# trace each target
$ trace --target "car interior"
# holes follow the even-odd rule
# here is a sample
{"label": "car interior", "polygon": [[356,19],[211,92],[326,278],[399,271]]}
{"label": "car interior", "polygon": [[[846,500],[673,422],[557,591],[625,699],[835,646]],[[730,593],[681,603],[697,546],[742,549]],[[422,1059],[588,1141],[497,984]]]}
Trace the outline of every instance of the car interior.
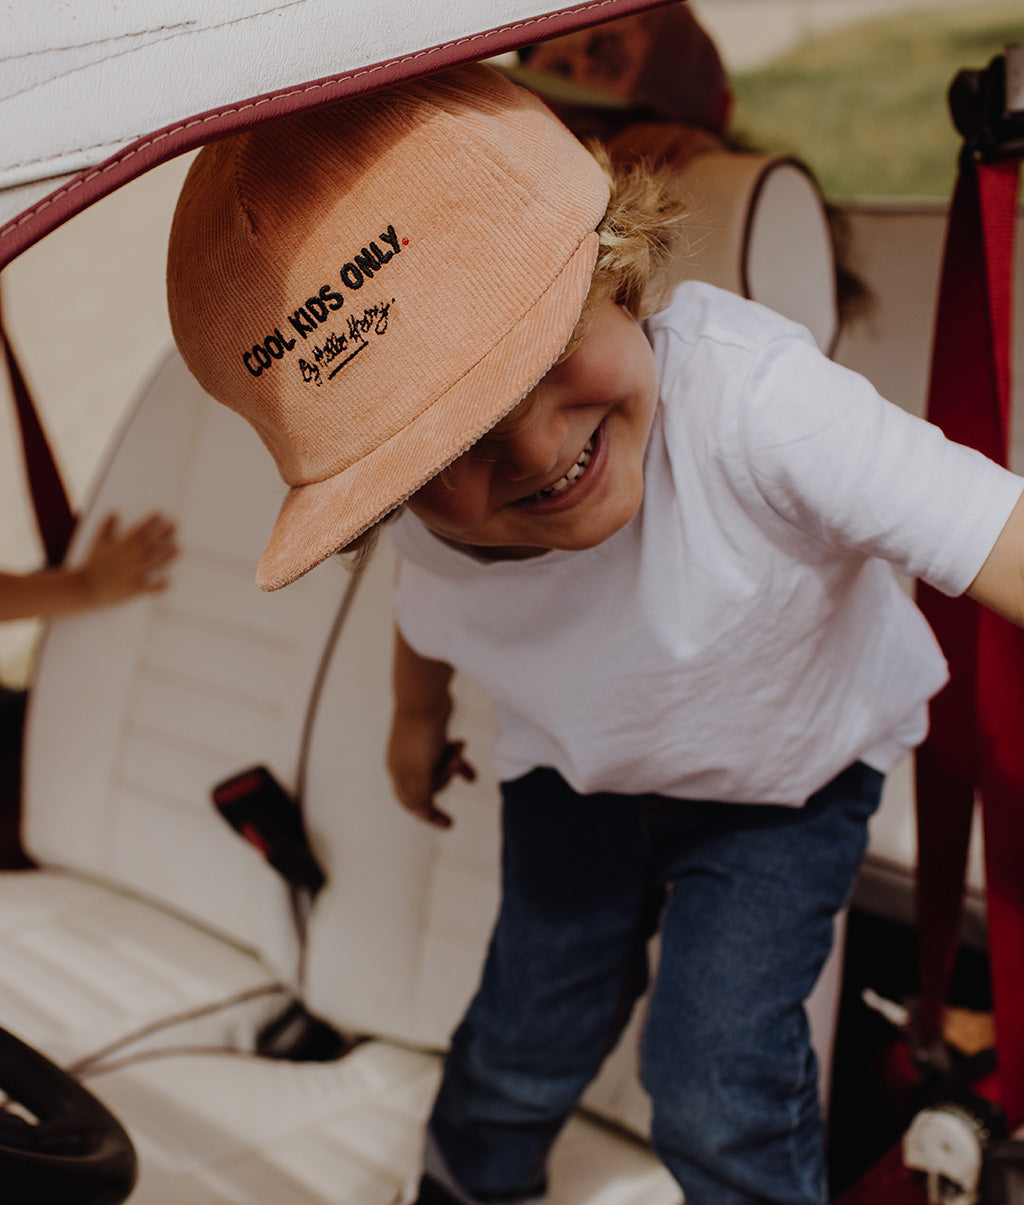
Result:
{"label": "car interior", "polygon": [[[252,576],[284,491],[255,433],[201,390],[170,343],[161,276],[167,230],[188,154],[130,178],[27,250],[4,270],[5,320],[44,394],[74,389],[118,431],[75,529],[68,562],[81,559],[104,516],[162,511],[177,519],[181,549],[167,592],[51,621],[36,659],[25,735],[22,839],[35,866],[0,875],[0,1177],[15,1205],[52,1200],[169,1205],[395,1205],[419,1165],[423,1130],[449,1037],[475,987],[498,899],[499,794],[488,756],[495,723],[485,695],[458,679],[455,729],[471,749],[478,780],[454,782],[445,797],[456,824],[443,834],[418,823],[396,804],[385,770],[395,559],[386,538],[362,572],[335,556],[283,592],[260,593]],[[698,233],[684,273],[751,297],[805,324],[822,350],[870,377],[884,395],[922,413],[945,215],[943,207],[849,206],[844,218],[873,300],[870,319],[845,328],[836,296],[834,229],[814,178],[791,157],[725,150],[699,156],[681,169]],[[648,1147],[649,1107],[637,1074],[641,1006],[554,1149],[549,1205],[680,1205],[680,1189]],[[916,855],[911,764],[889,780],[851,906],[861,915],[911,926]],[[846,915],[837,921],[835,948],[808,1006],[824,1103],[829,1101],[843,974]],[[964,939],[979,951],[985,942],[984,870],[977,830],[969,858]],[[423,38],[421,24],[405,32],[373,28],[352,52],[369,60],[381,38]],[[478,34],[481,53],[506,48],[517,35],[484,33]],[[204,53],[220,54],[216,23],[204,27]]]}
{"label": "car interior", "polygon": [[[475,985],[497,899],[497,789],[485,758],[493,724],[487,700],[460,682],[458,723],[482,772],[477,783],[452,786],[453,830],[439,835],[407,816],[393,800],[382,762],[389,703],[391,553],[385,543],[361,577],[336,558],[285,591],[264,595],[252,585],[252,570],[281,491],[255,435],[202,392],[173,351],[156,363],[77,530],[69,557],[82,554],[101,515],[158,508],[177,517],[183,551],[166,594],[55,621],[48,630],[34,679],[26,748],[24,840],[39,869],[0,874],[0,1012],[8,1029],[72,1073],[123,1121],[138,1155],[137,1201],[390,1203],[417,1166],[421,1130],[445,1043]],[[689,181],[704,227],[692,274],[741,289],[744,279],[759,298],[804,319],[827,348],[836,334],[829,233],[819,192],[803,169],[786,159],[721,154],[693,167]],[[648,1107],[635,1073],[640,1011],[557,1147],[551,1201],[676,1205],[679,1190],[645,1145]],[[326,883],[315,895],[292,884],[218,813],[214,787],[265,766],[292,801]],[[839,946],[810,1007],[826,1081],[836,1008]],[[794,297],[778,265],[795,252],[805,261],[807,288]]]}

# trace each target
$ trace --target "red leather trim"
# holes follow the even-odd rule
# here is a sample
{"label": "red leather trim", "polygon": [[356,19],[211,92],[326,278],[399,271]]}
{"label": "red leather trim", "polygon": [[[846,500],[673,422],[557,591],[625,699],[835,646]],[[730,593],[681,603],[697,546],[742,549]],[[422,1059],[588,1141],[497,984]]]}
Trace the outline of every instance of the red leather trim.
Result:
{"label": "red leather trim", "polygon": [[557,11],[447,42],[398,58],[275,91],[189,117],[134,141],[109,159],[82,172],[0,228],[0,268],[66,220],[135,177],[180,154],[260,122],[341,99],[467,62],[484,58],[667,3],[669,0],[587,0]]}

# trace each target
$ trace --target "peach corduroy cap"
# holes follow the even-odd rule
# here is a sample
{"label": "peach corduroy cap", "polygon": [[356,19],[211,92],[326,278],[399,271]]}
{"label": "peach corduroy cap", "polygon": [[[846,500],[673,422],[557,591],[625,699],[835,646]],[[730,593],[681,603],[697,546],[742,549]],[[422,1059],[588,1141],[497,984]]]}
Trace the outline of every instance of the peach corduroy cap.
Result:
{"label": "peach corduroy cap", "polygon": [[537,98],[484,66],[469,66],[262,125],[202,149],[188,175],[175,214],[168,251],[168,298],[173,334],[186,363],[205,390],[250,421],[272,454],[289,489],[258,568],[257,583],[268,591],[292,582],[386,515],[481,437],[534,387],[566,345],[588,292],[597,252],[596,227],[608,206],[608,183],[595,160]]}

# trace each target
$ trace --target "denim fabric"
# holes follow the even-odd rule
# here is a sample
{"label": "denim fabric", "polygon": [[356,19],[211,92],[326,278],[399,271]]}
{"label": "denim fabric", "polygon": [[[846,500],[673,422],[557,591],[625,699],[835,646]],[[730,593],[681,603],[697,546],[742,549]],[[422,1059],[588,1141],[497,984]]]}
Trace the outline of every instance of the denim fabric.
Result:
{"label": "denim fabric", "polygon": [[661,918],[662,952],[643,1037],[642,1076],[654,1104],[652,1144],[693,1205],[824,1205],[827,1196],[817,1072],[803,1006],[830,951],[833,915],[844,905],[867,843],[867,821],[881,797],[882,775],[857,762],[799,808],[695,802],[604,794],[580,797],[553,771],[544,768],[504,786],[503,900],[479,990],[453,1039],[428,1132],[427,1163],[466,1205],[520,1202],[543,1197],[548,1150],[571,1109],[613,1045],[647,982],[645,942]]}

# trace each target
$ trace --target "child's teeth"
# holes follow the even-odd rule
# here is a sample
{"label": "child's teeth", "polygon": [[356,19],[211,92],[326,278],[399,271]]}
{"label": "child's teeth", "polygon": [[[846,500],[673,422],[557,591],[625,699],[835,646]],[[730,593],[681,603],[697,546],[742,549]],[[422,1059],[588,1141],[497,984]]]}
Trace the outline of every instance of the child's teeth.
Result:
{"label": "child's teeth", "polygon": [[548,497],[561,493],[581,477],[589,464],[593,451],[593,439],[591,439],[586,446],[575,463],[565,475],[551,486],[539,492],[540,497]]}

